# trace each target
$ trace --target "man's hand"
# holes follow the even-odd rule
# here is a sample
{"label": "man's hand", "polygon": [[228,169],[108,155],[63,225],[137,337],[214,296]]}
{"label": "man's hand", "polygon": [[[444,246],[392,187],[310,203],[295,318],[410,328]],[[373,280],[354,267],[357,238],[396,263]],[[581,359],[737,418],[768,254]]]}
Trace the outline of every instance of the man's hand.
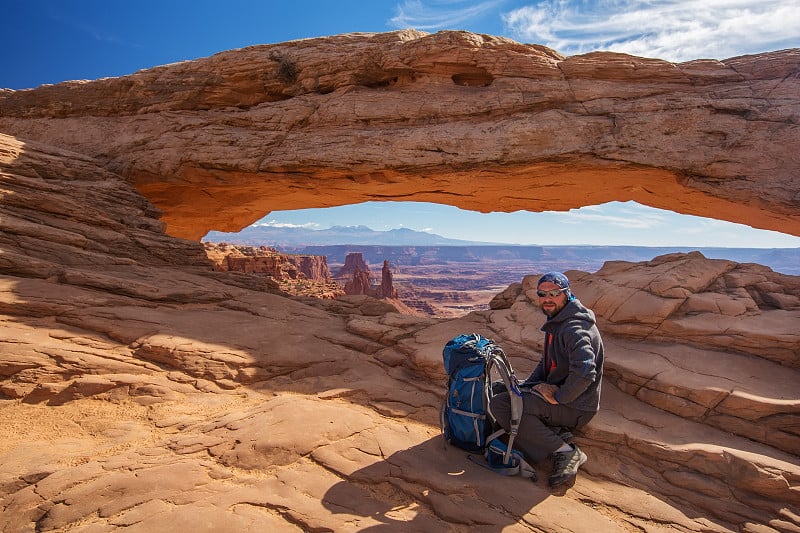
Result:
{"label": "man's hand", "polygon": [[533,386],[533,390],[537,391],[548,403],[553,404],[558,404],[555,398],[555,394],[559,388],[555,385],[546,383],[539,383]]}

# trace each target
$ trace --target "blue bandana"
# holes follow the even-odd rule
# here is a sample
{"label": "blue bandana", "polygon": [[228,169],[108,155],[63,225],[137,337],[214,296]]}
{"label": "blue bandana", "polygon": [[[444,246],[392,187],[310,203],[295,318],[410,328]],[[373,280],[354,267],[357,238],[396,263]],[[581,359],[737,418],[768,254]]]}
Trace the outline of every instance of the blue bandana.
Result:
{"label": "blue bandana", "polygon": [[570,284],[568,278],[562,273],[553,271],[545,274],[540,278],[537,285],[539,285],[546,282],[550,282],[555,284],[561,288],[569,288]]}
{"label": "blue bandana", "polygon": [[537,285],[541,285],[542,283],[549,282],[553,283],[563,289],[567,289],[565,292],[567,295],[568,300],[573,300],[575,297],[570,288],[570,283],[567,277],[561,272],[552,271],[544,274],[538,281]]}

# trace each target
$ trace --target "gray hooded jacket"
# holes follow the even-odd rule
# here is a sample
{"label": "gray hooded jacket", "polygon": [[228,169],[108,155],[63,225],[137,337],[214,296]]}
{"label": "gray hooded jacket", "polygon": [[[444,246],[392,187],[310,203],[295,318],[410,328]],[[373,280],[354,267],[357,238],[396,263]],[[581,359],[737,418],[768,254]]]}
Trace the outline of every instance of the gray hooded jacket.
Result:
{"label": "gray hooded jacket", "polygon": [[[530,384],[545,382],[557,385],[559,389],[554,397],[558,402],[578,410],[596,412],[599,408],[604,356],[604,349],[593,311],[582,305],[578,299],[571,299],[560,312],[546,321],[541,330],[545,332],[546,353],[525,383]],[[552,335],[551,343],[547,346],[548,334]],[[547,360],[549,372],[544,368]]]}

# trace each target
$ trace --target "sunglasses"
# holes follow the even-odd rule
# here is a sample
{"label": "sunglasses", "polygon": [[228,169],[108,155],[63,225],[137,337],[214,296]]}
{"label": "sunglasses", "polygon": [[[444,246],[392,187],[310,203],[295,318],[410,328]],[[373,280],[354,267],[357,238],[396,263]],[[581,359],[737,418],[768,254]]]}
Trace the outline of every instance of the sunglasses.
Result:
{"label": "sunglasses", "polygon": [[543,297],[548,296],[551,298],[555,298],[558,297],[561,293],[567,290],[568,289],[565,288],[561,289],[555,289],[547,291],[538,290],[537,292],[537,296],[541,298],[545,298]]}

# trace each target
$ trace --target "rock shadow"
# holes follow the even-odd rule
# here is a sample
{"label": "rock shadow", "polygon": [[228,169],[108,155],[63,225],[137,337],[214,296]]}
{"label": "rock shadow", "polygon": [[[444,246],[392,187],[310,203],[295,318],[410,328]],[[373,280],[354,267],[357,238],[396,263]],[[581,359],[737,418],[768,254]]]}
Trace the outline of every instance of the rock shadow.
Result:
{"label": "rock shadow", "polygon": [[314,459],[344,479],[327,490],[322,500],[324,507],[336,515],[345,515],[344,519],[360,531],[391,532],[397,531],[436,532],[451,530],[498,532],[516,524],[524,529],[551,530],[563,521],[564,511],[570,508],[572,516],[609,522],[581,502],[568,498],[550,498],[556,495],[547,488],[546,472],[539,471],[539,481],[518,477],[507,477],[496,474],[469,460],[469,453],[446,444],[438,435],[407,449],[398,451],[365,467],[348,469],[359,450],[320,450],[314,453]]}

